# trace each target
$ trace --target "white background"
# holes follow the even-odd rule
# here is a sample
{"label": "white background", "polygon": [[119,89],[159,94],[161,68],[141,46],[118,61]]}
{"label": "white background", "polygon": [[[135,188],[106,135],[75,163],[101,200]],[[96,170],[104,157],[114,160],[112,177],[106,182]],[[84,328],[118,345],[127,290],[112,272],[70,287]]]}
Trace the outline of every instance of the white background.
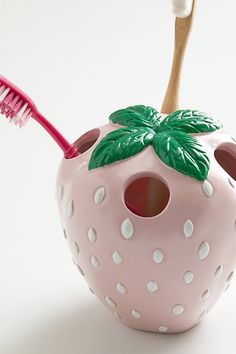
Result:
{"label": "white background", "polygon": [[[163,335],[140,332],[123,326],[96,300],[72,263],[61,229],[55,197],[55,177],[61,157],[61,151],[33,120],[21,131],[0,118],[0,213],[1,217],[0,240],[0,354],[119,354],[201,354],[235,353],[236,347],[235,329],[236,325],[236,280],[232,282],[230,289],[202,323],[188,332],[178,335]],[[87,130],[105,123],[109,114],[119,108],[134,104],[144,104],[160,108],[170,69],[173,40],[173,18],[170,8],[170,1],[160,0],[54,0],[0,0],[0,72],[26,91],[35,101],[40,109],[72,142]],[[236,34],[236,1],[199,0],[195,23],[185,62],[181,104],[181,108],[196,108],[210,113],[222,121],[227,129],[236,134],[235,90],[236,74],[235,66],[236,60],[235,40]]]}

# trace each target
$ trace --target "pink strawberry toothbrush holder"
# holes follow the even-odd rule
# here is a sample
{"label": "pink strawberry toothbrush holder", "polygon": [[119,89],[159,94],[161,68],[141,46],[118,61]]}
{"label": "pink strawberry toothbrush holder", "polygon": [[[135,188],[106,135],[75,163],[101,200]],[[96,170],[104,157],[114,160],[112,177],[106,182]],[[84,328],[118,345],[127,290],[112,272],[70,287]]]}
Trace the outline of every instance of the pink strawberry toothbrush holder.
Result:
{"label": "pink strawberry toothbrush holder", "polygon": [[81,136],[74,144],[70,144],[41,114],[29,97],[5,78],[0,77],[0,113],[21,127],[32,117],[44,127],[62,149],[64,154],[57,177],[57,196],[64,234],[75,264],[88,283],[90,289],[116,318],[120,322],[137,329],[155,332],[175,333],[187,330],[201,321],[228,287],[233,276],[236,259],[236,218],[235,211],[236,193],[235,189],[236,171],[236,140],[224,131],[221,124],[206,113],[189,109],[179,110],[179,91],[181,70],[185,50],[191,29],[195,6],[195,1],[174,0],[174,10],[177,15],[175,26],[175,46],[173,63],[166,95],[160,113],[156,109],[140,104],[116,111],[110,115],[108,123]]}

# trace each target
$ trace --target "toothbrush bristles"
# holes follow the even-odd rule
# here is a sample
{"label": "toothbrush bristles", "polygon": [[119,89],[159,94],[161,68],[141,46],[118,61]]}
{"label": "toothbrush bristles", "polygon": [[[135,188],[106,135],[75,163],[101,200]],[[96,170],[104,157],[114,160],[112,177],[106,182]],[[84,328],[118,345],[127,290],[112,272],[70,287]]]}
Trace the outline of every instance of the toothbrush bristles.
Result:
{"label": "toothbrush bristles", "polygon": [[4,115],[9,121],[20,127],[22,127],[28,122],[31,117],[44,128],[44,130],[48,132],[62,150],[65,158],[70,158],[75,157],[79,155],[79,151],[74,145],[69,143],[61,133],[39,112],[35,104],[29,96],[28,96],[20,89],[12,83],[6,78],[0,75],[0,114]]}
{"label": "toothbrush bristles", "polygon": [[13,122],[20,127],[23,127],[28,121],[32,115],[32,113],[31,109],[28,105],[28,104],[23,101],[20,96],[16,94],[12,91],[5,85],[0,82],[0,114],[4,115],[5,117],[9,119],[9,122]]}

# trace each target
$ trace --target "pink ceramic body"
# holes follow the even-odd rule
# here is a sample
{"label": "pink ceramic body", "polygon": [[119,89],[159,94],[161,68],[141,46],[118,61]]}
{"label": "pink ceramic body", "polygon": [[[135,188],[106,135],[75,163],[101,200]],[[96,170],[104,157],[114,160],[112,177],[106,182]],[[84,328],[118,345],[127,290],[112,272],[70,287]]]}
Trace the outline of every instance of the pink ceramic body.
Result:
{"label": "pink ceramic body", "polygon": [[[170,168],[158,159],[152,147],[149,147],[137,155],[119,163],[89,171],[88,164],[92,152],[97,143],[108,133],[120,126],[108,124],[100,128],[100,135],[96,143],[88,150],[75,158],[62,160],[57,179],[58,201],[60,214],[68,245],[73,256],[74,262],[82,272],[89,286],[100,300],[116,318],[126,325],[142,330],[171,333],[185,331],[198,323],[209,311],[228,287],[236,261],[236,233],[235,229],[236,209],[236,191],[234,187],[234,181],[217,162],[214,156],[214,149],[223,143],[236,153],[236,145],[234,139],[222,130],[209,134],[196,135],[210,157],[210,168],[207,187],[208,195],[204,192],[203,184]],[[127,185],[139,176],[156,176],[164,180],[170,191],[170,199],[166,208],[161,214],[154,217],[141,217],[131,212],[124,203],[124,192]],[[121,227],[125,219],[129,219],[127,227],[129,238],[123,237]],[[161,250],[158,263],[154,262],[153,254],[156,249]],[[100,187],[99,191],[96,204],[96,192]],[[95,235],[91,228],[97,231]],[[148,282],[152,291],[147,286]]]}

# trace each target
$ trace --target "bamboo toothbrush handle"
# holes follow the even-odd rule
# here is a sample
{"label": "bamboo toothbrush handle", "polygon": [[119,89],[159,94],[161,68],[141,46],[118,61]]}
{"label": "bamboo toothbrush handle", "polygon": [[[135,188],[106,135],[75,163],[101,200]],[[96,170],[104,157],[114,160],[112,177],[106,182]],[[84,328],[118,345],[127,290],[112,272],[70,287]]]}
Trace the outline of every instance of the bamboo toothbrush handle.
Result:
{"label": "bamboo toothbrush handle", "polygon": [[173,60],[171,72],[167,89],[164,100],[162,105],[161,112],[167,114],[171,113],[179,109],[179,98],[180,84],[181,74],[184,56],[192,26],[195,9],[196,0],[193,0],[192,9],[191,15],[186,18],[182,18],[176,17],[175,24],[175,43]]}

